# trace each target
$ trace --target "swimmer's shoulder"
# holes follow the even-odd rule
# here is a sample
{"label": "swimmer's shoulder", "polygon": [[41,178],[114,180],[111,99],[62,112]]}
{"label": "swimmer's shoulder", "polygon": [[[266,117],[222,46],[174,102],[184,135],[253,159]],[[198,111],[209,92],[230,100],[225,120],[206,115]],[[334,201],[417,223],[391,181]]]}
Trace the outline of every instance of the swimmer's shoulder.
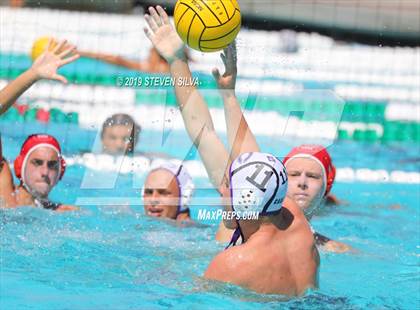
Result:
{"label": "swimmer's shoulder", "polygon": [[315,246],[315,241],[311,227],[305,216],[303,212],[297,204],[290,198],[286,197],[283,203],[284,207],[292,214],[293,218],[293,222],[287,230],[289,234],[288,235],[291,239],[303,246],[305,245],[310,247]]}
{"label": "swimmer's shoulder", "polygon": [[215,280],[235,283],[239,283],[243,277],[243,271],[248,270],[246,267],[247,263],[250,259],[247,254],[246,247],[247,249],[246,243],[244,244],[229,248],[221,252],[212,260],[207,269],[204,275],[206,278]]}
{"label": "swimmer's shoulder", "polygon": [[226,252],[230,249],[228,249],[216,255],[212,260],[208,266],[204,274],[204,277],[208,279],[222,281],[225,279],[227,266],[226,261],[227,256],[225,252]]}
{"label": "swimmer's shoulder", "polygon": [[303,229],[308,232],[312,233],[310,226],[303,212],[299,206],[291,199],[287,197],[286,197],[283,203],[283,207],[287,209],[290,212],[293,217],[292,229]]}
{"label": "swimmer's shoulder", "polygon": [[300,208],[296,203],[295,201],[286,196],[286,197],[283,202],[283,207],[287,209],[293,214],[294,218],[296,218],[300,220],[304,218],[306,219],[303,212]]}

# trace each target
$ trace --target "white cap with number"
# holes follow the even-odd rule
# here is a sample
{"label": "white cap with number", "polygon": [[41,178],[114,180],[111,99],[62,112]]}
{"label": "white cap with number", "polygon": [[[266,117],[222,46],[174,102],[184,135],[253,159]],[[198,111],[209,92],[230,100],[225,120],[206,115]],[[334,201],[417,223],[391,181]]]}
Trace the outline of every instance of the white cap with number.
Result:
{"label": "white cap with number", "polygon": [[287,176],[286,169],[280,160],[271,154],[256,152],[244,153],[237,157],[232,163],[230,169],[230,176],[231,198],[232,208],[240,218],[247,218],[251,214],[268,215],[278,213],[282,207],[282,203],[287,193]]}

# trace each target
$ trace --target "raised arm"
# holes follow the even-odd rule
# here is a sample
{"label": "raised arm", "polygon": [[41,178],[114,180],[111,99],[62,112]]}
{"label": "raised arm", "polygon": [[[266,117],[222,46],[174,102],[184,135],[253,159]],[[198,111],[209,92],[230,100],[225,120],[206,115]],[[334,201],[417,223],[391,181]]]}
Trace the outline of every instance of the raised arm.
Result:
{"label": "raised arm", "polygon": [[[220,55],[226,70],[222,76],[217,68],[213,69],[213,75],[218,85],[221,95],[223,99],[226,125],[229,145],[231,152],[231,158],[232,160],[241,154],[247,152],[255,152],[259,151],[259,147],[255,138],[255,137],[249,128],[248,124],[243,114],[239,103],[235,93],[236,80],[237,76],[237,55],[235,41]],[[231,240],[235,225],[226,221],[222,221],[219,226],[215,239],[220,242],[227,242]]]}
{"label": "raised arm", "polygon": [[75,47],[71,45],[66,45],[66,41],[61,41],[51,52],[49,49],[52,43],[51,39],[46,50],[46,51],[37,58],[30,69],[24,72],[0,91],[0,115],[6,112],[9,107],[16,101],[18,97],[37,81],[43,79],[57,80],[67,84],[67,81],[65,77],[57,73],[58,68],[77,59],[79,56],[75,51]]}
{"label": "raised arm", "polygon": [[14,188],[13,179],[10,169],[6,160],[1,160],[0,163],[0,208],[4,208],[15,207],[16,203],[16,201],[13,192],[14,192]]}
{"label": "raised arm", "polygon": [[13,179],[8,163],[3,157],[2,152],[2,147],[1,136],[0,139],[0,208],[15,207],[16,203],[15,198],[13,194],[14,190]]}
{"label": "raised arm", "polygon": [[213,69],[213,75],[217,83],[223,99],[228,140],[231,151],[231,159],[234,159],[242,153],[251,152],[259,152],[259,147],[255,138],[255,137],[249,128],[248,124],[243,114],[239,103],[235,93],[236,80],[237,76],[237,58],[236,43],[234,42],[220,54],[226,70],[222,76],[217,68]]}
{"label": "raised arm", "polygon": [[[203,98],[195,87],[191,85],[181,85],[176,82],[175,91],[186,129],[189,135],[199,152],[208,174],[211,181],[216,188],[219,188],[224,178],[229,158],[227,150],[217,135],[215,131],[209,110]],[[149,8],[150,15],[146,14],[145,17],[149,27],[144,29],[146,34],[160,54],[165,58],[170,65],[170,72],[175,81],[179,81],[179,78],[189,79],[192,77],[184,50],[184,44],[169,21],[167,14],[159,5],[155,8]]]}

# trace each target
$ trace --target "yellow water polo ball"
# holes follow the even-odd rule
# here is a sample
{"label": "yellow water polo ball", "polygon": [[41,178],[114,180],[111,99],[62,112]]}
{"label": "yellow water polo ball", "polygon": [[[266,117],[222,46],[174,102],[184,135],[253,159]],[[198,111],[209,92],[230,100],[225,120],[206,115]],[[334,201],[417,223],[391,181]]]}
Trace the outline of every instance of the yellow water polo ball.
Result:
{"label": "yellow water polo ball", "polygon": [[33,46],[32,44],[31,57],[32,61],[33,61],[41,55],[46,49],[48,45],[49,40],[52,39],[53,41],[49,50],[51,50],[57,45],[57,41],[50,37],[40,37],[34,41]]}
{"label": "yellow water polo ball", "polygon": [[241,15],[239,6],[237,0],[178,0],[175,6],[174,13],[174,19],[176,30],[184,42],[192,48],[204,52],[215,52],[225,48],[235,39],[241,28]]}

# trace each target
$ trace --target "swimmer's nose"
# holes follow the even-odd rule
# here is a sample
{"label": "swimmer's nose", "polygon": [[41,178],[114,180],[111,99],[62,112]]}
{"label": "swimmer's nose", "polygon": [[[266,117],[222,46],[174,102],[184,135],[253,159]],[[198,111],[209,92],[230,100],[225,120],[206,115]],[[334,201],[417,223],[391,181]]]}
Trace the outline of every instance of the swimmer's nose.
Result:
{"label": "swimmer's nose", "polygon": [[160,205],[160,198],[159,200],[160,195],[156,192],[158,191],[153,191],[153,192],[150,196],[149,194],[148,200],[149,204],[153,206],[157,206]]}
{"label": "swimmer's nose", "polygon": [[46,162],[45,161],[42,165],[42,166],[39,167],[41,175],[43,176],[41,177],[45,177],[48,176],[49,169]]}
{"label": "swimmer's nose", "polygon": [[303,173],[299,176],[298,183],[298,187],[302,189],[307,189],[308,185],[307,184],[307,178]]}
{"label": "swimmer's nose", "polygon": [[50,185],[51,185],[51,180],[49,176],[47,175],[43,175],[42,177],[47,184]]}
{"label": "swimmer's nose", "polygon": [[116,148],[117,146],[118,151],[124,151],[126,147],[126,144],[123,139],[118,139],[116,143],[117,143]]}

